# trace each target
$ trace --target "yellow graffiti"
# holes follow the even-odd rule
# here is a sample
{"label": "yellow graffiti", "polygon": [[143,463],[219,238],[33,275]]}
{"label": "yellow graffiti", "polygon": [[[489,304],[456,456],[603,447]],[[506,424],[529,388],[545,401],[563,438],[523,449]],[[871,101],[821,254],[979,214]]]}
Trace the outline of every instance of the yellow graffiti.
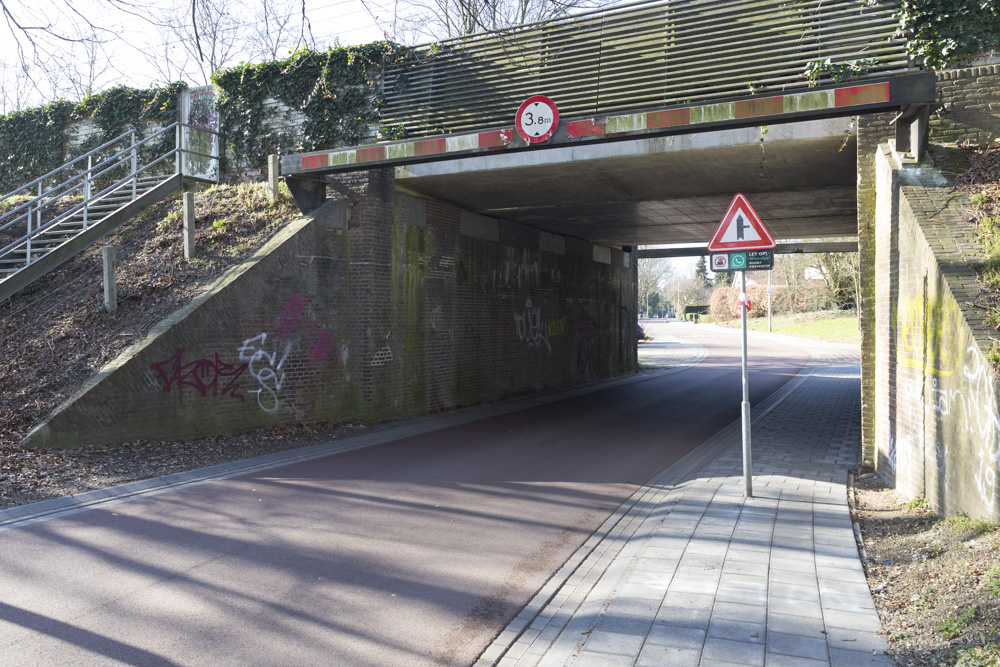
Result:
{"label": "yellow graffiti", "polygon": [[962,357],[960,346],[960,325],[964,320],[956,304],[948,298],[946,306],[941,298],[930,300],[912,300],[901,303],[897,315],[897,345],[898,363],[909,368],[922,369],[926,366],[940,376],[952,375],[960,368]]}
{"label": "yellow graffiti", "polygon": [[567,323],[565,315],[564,317],[551,321],[547,323],[549,337],[555,336],[566,335],[567,333]]}

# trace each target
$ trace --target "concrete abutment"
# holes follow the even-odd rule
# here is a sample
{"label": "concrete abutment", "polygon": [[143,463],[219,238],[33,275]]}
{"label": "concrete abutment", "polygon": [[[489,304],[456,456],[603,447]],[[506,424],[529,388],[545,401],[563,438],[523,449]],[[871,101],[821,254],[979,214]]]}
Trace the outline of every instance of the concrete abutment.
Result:
{"label": "concrete abutment", "polygon": [[416,198],[396,192],[391,168],[356,173],[343,181],[356,196],[336,199],[285,227],[248,261],[228,271],[203,294],[154,328],[144,340],[127,351],[25,438],[26,446],[67,447],[118,443],[138,439],[178,439],[244,431],[288,423],[392,420],[606,378],[636,371],[635,262],[630,253],[499,219],[475,216],[443,202]]}

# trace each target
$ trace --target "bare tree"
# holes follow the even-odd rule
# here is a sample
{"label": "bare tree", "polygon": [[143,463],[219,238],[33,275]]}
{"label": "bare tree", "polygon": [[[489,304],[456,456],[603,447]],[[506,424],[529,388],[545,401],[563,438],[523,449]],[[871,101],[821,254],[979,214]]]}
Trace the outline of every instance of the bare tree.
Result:
{"label": "bare tree", "polygon": [[668,259],[639,259],[637,268],[638,278],[637,294],[639,310],[648,316],[651,296],[659,293],[666,282],[672,274],[672,267]]}
{"label": "bare tree", "polygon": [[0,114],[5,115],[21,111],[27,108],[35,90],[35,82],[27,69],[18,64],[0,63]]}
{"label": "bare tree", "polygon": [[315,41],[307,14],[304,0],[259,0],[252,25],[253,33],[252,55],[256,58],[267,60],[279,59],[287,52],[291,52],[303,47],[315,47]]}
{"label": "bare tree", "polygon": [[615,0],[415,0],[409,5],[410,13],[398,20],[404,30],[425,38],[436,39],[448,39],[481,32],[499,32],[520,24],[544,21],[567,16],[577,11],[598,8],[615,4]]}
{"label": "bare tree", "polygon": [[[74,84],[57,81],[53,91],[35,90],[41,96],[48,91],[58,94],[86,94],[102,82],[104,63],[111,62],[109,46],[116,43],[127,45],[144,54],[164,82],[191,77],[207,83],[212,73],[239,60],[278,57],[281,52],[313,44],[304,0],[130,0],[35,0],[30,3],[16,3],[11,0],[0,0],[0,29],[7,27],[6,38],[20,67],[45,81],[64,76],[67,63],[75,63]],[[150,31],[125,30],[137,22],[145,22]]]}
{"label": "bare tree", "polygon": [[86,33],[82,27],[76,26],[78,39],[67,45],[66,49],[52,55],[45,61],[38,63],[34,68],[41,74],[35,81],[39,81],[43,78],[49,82],[49,91],[46,96],[50,98],[64,97],[77,100],[85,99],[121,74],[112,64],[112,59],[109,55],[106,44],[91,33]]}
{"label": "bare tree", "polygon": [[845,308],[857,305],[859,297],[857,276],[859,271],[859,258],[857,253],[822,253],[815,256],[814,268],[819,272],[823,279],[825,297],[830,306],[837,308]]}

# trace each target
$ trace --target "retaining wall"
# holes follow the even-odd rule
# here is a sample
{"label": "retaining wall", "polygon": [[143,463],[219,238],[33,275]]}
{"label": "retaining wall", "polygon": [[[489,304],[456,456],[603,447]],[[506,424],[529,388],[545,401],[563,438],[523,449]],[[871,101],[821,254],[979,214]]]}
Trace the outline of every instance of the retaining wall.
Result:
{"label": "retaining wall", "polygon": [[[861,459],[872,464],[876,445],[875,432],[875,408],[876,334],[875,292],[878,273],[875,266],[875,245],[876,158],[879,145],[890,141],[895,134],[891,122],[895,114],[873,114],[859,117],[857,142],[858,168],[858,217],[859,251],[861,258],[861,302],[862,446]],[[930,121],[930,142],[940,145],[986,144],[1000,139],[1000,65],[991,64],[936,73],[939,99],[944,106],[933,114]]]}
{"label": "retaining wall", "polygon": [[925,496],[936,510],[948,516],[964,511],[972,516],[1000,520],[997,478],[1000,471],[1000,415],[996,375],[982,353],[991,343],[981,310],[973,306],[980,292],[971,265],[982,257],[974,238],[974,226],[963,214],[964,199],[946,185],[946,180],[926,167],[900,165],[887,144],[876,153],[878,195],[876,205],[876,272],[879,277],[875,291],[874,437],[876,470],[881,477],[908,497]]}
{"label": "retaining wall", "polygon": [[145,341],[127,351],[25,439],[28,446],[65,447],[111,443],[143,438],[181,438],[242,431],[284,423],[356,420],[378,422],[506,398],[636,371],[636,265],[631,253],[464,211],[442,202],[418,199],[395,192],[391,169],[358,173],[349,182],[355,201],[337,200],[287,226],[250,261],[228,272],[206,293],[154,329]]}

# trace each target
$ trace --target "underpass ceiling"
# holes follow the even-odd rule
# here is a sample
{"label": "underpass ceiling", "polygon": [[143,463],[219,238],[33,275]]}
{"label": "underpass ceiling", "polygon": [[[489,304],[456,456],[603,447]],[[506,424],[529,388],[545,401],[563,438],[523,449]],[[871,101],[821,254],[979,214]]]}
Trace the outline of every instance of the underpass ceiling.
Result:
{"label": "underpass ceiling", "polygon": [[776,240],[856,236],[856,150],[848,118],[773,125],[763,137],[757,127],[581,146],[542,149],[511,154],[490,155],[396,167],[396,185],[400,191],[449,202],[467,210],[606,245],[619,246],[708,242],[736,192],[745,194]]}

